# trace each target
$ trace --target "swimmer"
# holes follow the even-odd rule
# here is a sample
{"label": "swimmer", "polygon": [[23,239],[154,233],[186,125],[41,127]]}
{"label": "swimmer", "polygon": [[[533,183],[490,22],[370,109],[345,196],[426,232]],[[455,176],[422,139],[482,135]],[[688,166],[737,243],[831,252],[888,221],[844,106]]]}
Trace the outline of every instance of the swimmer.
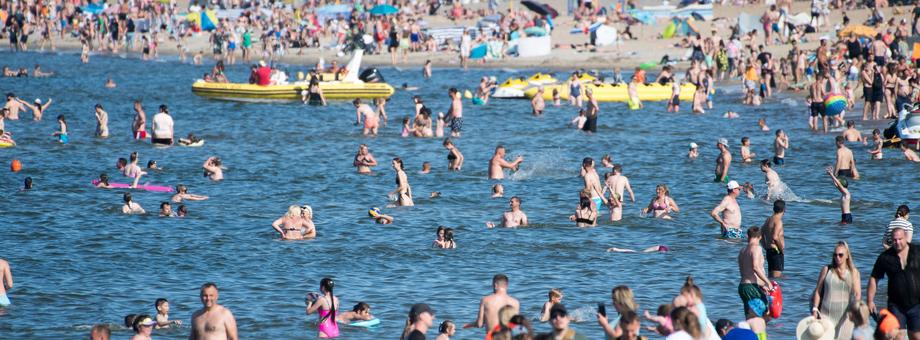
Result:
{"label": "swimmer", "polygon": [[448,159],[448,169],[452,171],[460,171],[462,167],[464,161],[464,157],[463,155],[450,138],[446,138],[443,143],[444,148],[448,150],[447,161]]}
{"label": "swimmer", "polygon": [[609,190],[608,206],[610,211],[610,221],[618,221],[622,219],[623,201],[624,193],[628,192],[630,196],[630,201],[635,203],[635,197],[628,178],[622,174],[622,166],[618,164],[613,164],[612,171],[607,174],[605,179],[604,192],[601,194],[605,194]]}
{"label": "swimmer", "polygon": [[652,198],[647,207],[642,210],[644,214],[653,214],[653,217],[665,219],[669,220],[673,218],[670,215],[671,211],[679,214],[680,210],[675,200],[670,196],[670,192],[668,186],[664,184],[660,184],[656,186],[656,196]]}
{"label": "swimmer", "polygon": [[316,236],[315,227],[310,219],[305,218],[308,216],[312,217],[312,210],[308,211],[304,211],[303,207],[295,205],[291,205],[286,214],[272,222],[272,228],[281,235],[282,240],[298,240],[308,238],[312,238]]}
{"label": "swimmer", "polygon": [[445,320],[440,324],[439,329],[439,333],[435,340],[450,340],[450,337],[454,335],[456,331],[456,325],[450,320]]}
{"label": "swimmer", "polygon": [[491,198],[502,198],[504,194],[504,190],[502,184],[498,183],[499,184],[494,184],[492,187],[492,193]]}
{"label": "swimmer", "polygon": [[108,324],[96,324],[91,329],[90,336],[90,340],[110,340],[111,334],[111,330]]}
{"label": "swimmer", "polygon": [[370,313],[371,309],[368,303],[362,302],[358,302],[351,311],[347,311],[336,315],[336,322],[347,324],[352,322],[361,321],[366,321],[374,319],[373,315]]}
{"label": "swimmer", "polygon": [[632,249],[611,247],[613,248],[607,248],[607,252],[632,253],[639,253],[664,252],[668,252],[672,250],[669,247],[664,245],[658,245],[650,247],[637,251]]}
{"label": "swimmer", "polygon": [[117,86],[117,85],[111,77],[108,77],[104,86],[106,88],[116,88]]}
{"label": "swimmer", "polygon": [[374,218],[375,222],[379,224],[392,224],[394,217],[380,213],[380,209],[375,207],[369,210],[368,213],[370,217]]}
{"label": "swimmer", "polygon": [[56,118],[59,124],[59,131],[53,133],[52,136],[58,137],[58,142],[62,144],[69,144],[69,139],[67,131],[67,125],[66,120],[64,115],[60,115]]}
{"label": "swimmer", "polygon": [[164,298],[158,298],[155,302],[155,308],[157,312],[156,319],[156,328],[165,328],[171,325],[181,326],[182,324],[181,320],[169,320],[169,314],[170,306],[168,300]]}
{"label": "swimmer", "polygon": [[598,215],[597,208],[592,203],[591,199],[586,195],[582,195],[578,206],[574,214],[569,217],[569,220],[575,221],[577,227],[592,227],[596,225]]}
{"label": "swimmer", "polygon": [[0,128],[0,142],[7,143],[15,146],[16,142],[12,139],[11,135],[13,135],[11,133]]}
{"label": "swimmer", "polygon": [[169,202],[163,201],[165,202],[161,202],[159,214],[160,217],[175,217],[176,215],[172,210],[171,206]]}
{"label": "swimmer", "polygon": [[201,141],[203,140],[192,133],[189,133],[186,138],[179,138],[178,141],[179,145],[187,146],[192,145]]}
{"label": "swimmer", "polygon": [[443,112],[439,112],[438,115],[436,122],[435,137],[440,138],[444,136],[444,127],[446,123],[445,118],[445,116]]}
{"label": "swimmer", "polygon": [[518,155],[513,162],[509,162],[504,159],[506,152],[504,145],[498,145],[493,156],[490,161],[489,168],[489,178],[491,179],[500,180],[504,178],[504,169],[512,169],[517,170],[519,166],[523,161],[523,156]]}
{"label": "swimmer", "polygon": [[188,211],[187,207],[183,204],[180,204],[177,210],[177,217],[184,217],[188,215]]}
{"label": "swimmer", "polygon": [[208,282],[202,285],[200,292],[200,297],[203,307],[194,313],[191,318],[191,331],[188,338],[190,340],[215,340],[219,339],[234,340],[238,340],[237,324],[232,312],[218,303],[219,293],[216,284]]}
{"label": "swimmer", "polygon": [[414,206],[411,187],[409,185],[407,176],[404,170],[404,163],[399,157],[392,159],[391,166],[396,173],[396,180],[397,188],[390,192],[387,196],[394,197],[397,205],[400,206]]}
{"label": "swimmer", "polygon": [[443,228],[443,236],[439,233],[439,237],[443,237],[443,238],[440,244],[437,245],[436,248],[449,249],[456,249],[457,245],[454,239],[454,233],[452,228]]}
{"label": "swimmer", "polygon": [[43,115],[47,109],[52,103],[52,99],[48,98],[47,102],[43,104],[40,98],[35,98],[34,105],[30,104],[18,98],[15,99],[20,102],[23,106],[31,110],[33,114],[33,121],[39,121],[42,119]]}
{"label": "swimmer", "polygon": [[205,176],[209,177],[213,181],[219,181],[223,179],[223,170],[221,166],[222,163],[220,158],[213,156],[210,157],[204,162],[203,167],[205,170]]}
{"label": "swimmer", "polygon": [[147,138],[146,123],[146,117],[140,101],[136,100],[133,107],[136,114],[134,120],[132,124],[132,130],[134,139],[143,139]]}
{"label": "swimmer", "polygon": [[[528,220],[526,214],[521,209],[521,199],[514,195],[510,200],[510,204],[511,210],[504,213],[501,218],[502,222],[502,227],[510,228],[528,225]],[[496,226],[492,221],[486,223],[488,228],[493,228]]]}
{"label": "swimmer", "polygon": [[436,231],[436,238],[433,242],[432,244],[432,248],[445,248],[445,231],[447,229],[443,226],[439,226]]}
{"label": "swimmer", "polygon": [[536,93],[531,100],[532,112],[533,116],[538,116],[542,115],[543,111],[545,108],[545,103],[543,98],[544,90],[542,86],[538,88]]}
{"label": "swimmer", "polygon": [[760,118],[758,121],[758,125],[761,129],[761,131],[770,131],[770,128],[768,127],[764,118]]}
{"label": "swimmer", "polygon": [[146,168],[152,170],[162,170],[162,168],[160,168],[155,160],[149,160]]}
{"label": "swimmer", "polygon": [[21,101],[16,97],[14,93],[6,93],[6,102],[3,107],[8,110],[5,114],[5,118],[11,120],[19,120],[19,113],[25,111],[25,109],[21,103]]}
{"label": "swimmer", "polygon": [[602,166],[606,168],[613,168],[614,166],[613,162],[612,161],[612,156],[609,155],[611,154],[605,154],[602,158],[601,163],[602,161]]}
{"label": "swimmer", "polygon": [[360,174],[371,174],[371,167],[377,166],[377,161],[370,152],[366,144],[361,144],[357,153],[354,159],[353,166],[357,168],[357,172]]}
{"label": "swimmer", "polygon": [[462,115],[463,111],[462,102],[462,96],[456,88],[449,88],[449,94],[451,101],[450,107],[448,114],[451,131],[451,136],[456,138],[461,136],[462,126]]}
{"label": "swimmer", "polygon": [[778,129],[775,134],[774,145],[774,154],[773,161],[774,165],[784,165],[785,151],[790,147],[788,135],[782,129]]}
{"label": "swimmer", "polygon": [[103,173],[99,175],[98,183],[94,186],[97,188],[104,188],[108,189],[113,187],[108,183],[109,181],[107,174]]}
{"label": "swimmer", "polygon": [[767,218],[761,227],[762,241],[762,245],[765,250],[769,276],[773,278],[780,278],[784,269],[785,242],[783,220],[786,205],[785,201],[780,199],[773,202],[773,214]]}
{"label": "swimmer", "polygon": [[572,125],[578,130],[582,130],[587,120],[586,111],[583,109],[579,109],[578,116],[574,117],[571,122],[571,126]]}
{"label": "swimmer", "polygon": [[855,179],[859,179],[859,174],[855,162],[852,151],[846,147],[843,136],[839,136],[835,137],[836,151],[836,158],[834,170],[837,177],[842,177],[840,176],[849,177]]}
{"label": "swimmer", "polygon": [[561,303],[564,296],[562,290],[557,288],[554,288],[549,291],[548,296],[548,301],[544,303],[540,319],[540,322],[545,322],[549,321],[550,315],[550,311],[553,306]]}
{"label": "swimmer", "polygon": [[337,310],[339,305],[339,300],[334,294],[334,282],[331,278],[327,277],[320,280],[320,291],[321,295],[314,300],[307,300],[306,313],[308,315],[314,313],[318,313],[317,330],[319,338],[334,338],[339,336],[339,330],[336,321]]}
{"label": "swimmer", "polygon": [[134,321],[132,327],[135,333],[129,340],[148,340],[152,339],[151,335],[153,328],[158,324],[149,315],[143,314],[137,316]]}
{"label": "swimmer", "polygon": [[137,203],[133,201],[131,193],[127,192],[123,194],[123,198],[124,204],[121,211],[125,214],[144,214],[146,213],[142,207]]}
{"label": "swimmer", "polygon": [[418,90],[418,87],[413,86],[409,86],[407,83],[403,83],[401,87],[402,90],[407,91],[413,91]]}
{"label": "swimmer", "polygon": [[592,207],[596,210],[600,208],[603,205],[609,205],[608,201],[604,196],[604,191],[601,186],[599,176],[595,169],[595,163],[593,159],[589,157],[583,159],[581,171],[581,175],[583,178],[584,185],[583,190],[587,191],[592,202],[594,203]]}
{"label": "swimmer", "polygon": [[742,137],[741,142],[740,153],[741,151],[742,162],[747,163],[751,163],[752,159],[757,154],[750,151],[750,141],[749,137]]}
{"label": "swimmer", "polygon": [[493,293],[482,298],[480,303],[478,316],[475,322],[465,325],[464,328],[484,328],[490,331],[500,324],[499,315],[499,310],[506,306],[512,307],[512,315],[518,314],[520,304],[518,300],[508,294],[509,278],[503,274],[498,274],[493,277],[492,283]]}
{"label": "swimmer", "polygon": [[176,191],[177,193],[172,196],[171,199],[172,202],[179,203],[185,200],[194,201],[198,201],[207,200],[209,196],[190,194],[189,195],[187,186],[183,185],[184,184],[180,184],[176,186]]}
{"label": "swimmer", "polygon": [[867,151],[871,154],[871,159],[876,160],[881,160],[883,157],[883,149],[884,141],[882,137],[881,138],[881,133],[879,129],[874,129],[872,133],[873,147]]}
{"label": "swimmer", "polygon": [[32,177],[26,177],[24,180],[24,185],[22,191],[29,190],[31,190],[33,187],[33,181]]}
{"label": "swimmer", "polygon": [[753,184],[749,182],[745,182],[742,186],[742,190],[745,194],[748,199],[752,199],[755,197],[755,193],[754,189]]}
{"label": "swimmer", "polygon": [[735,181],[729,181],[726,186],[727,190],[727,194],[723,198],[721,202],[710,212],[710,216],[719,224],[722,237],[732,239],[740,239],[742,236],[741,224],[742,218],[740,207],[736,199],[741,190],[740,185]]}
{"label": "swimmer", "polygon": [[553,105],[557,107],[561,106],[561,96],[560,96],[558,88],[553,88],[552,95],[552,97]]}
{"label": "swimmer", "polygon": [[727,111],[723,116],[723,118],[729,119],[733,119],[740,118],[740,116],[737,112],[731,111]]}
{"label": "swimmer", "polygon": [[56,73],[52,72],[46,72],[42,71],[40,65],[36,64],[33,70],[32,75],[34,77],[49,77],[54,75]]}
{"label": "swimmer", "polygon": [[688,149],[687,157],[690,159],[694,159],[698,158],[699,154],[698,146],[695,142],[691,142],[689,146],[689,151]]}
{"label": "swimmer", "polygon": [[426,60],[426,61],[423,67],[423,77],[426,79],[431,79],[432,75],[432,64],[431,60]]}
{"label": "swimmer", "polygon": [[720,138],[717,143],[717,149],[720,150],[720,156],[716,158],[715,177],[714,182],[724,182],[728,180],[728,173],[732,158],[731,154],[728,148],[728,141],[724,138]]}
{"label": "swimmer", "polygon": [[429,197],[432,198],[432,199],[441,197],[441,192],[439,192],[435,191],[430,193]]}
{"label": "swimmer", "polygon": [[855,121],[851,120],[846,122],[846,128],[841,134],[847,142],[862,142],[864,146],[868,144],[868,140],[863,137],[859,130],[855,128]]}
{"label": "swimmer", "polygon": [[[133,151],[129,157],[130,161],[124,165],[121,169],[124,176],[134,179],[130,187],[132,188],[136,188],[138,184],[140,179],[143,175],[147,175],[147,172],[142,171],[140,167],[137,165],[138,161],[138,153]],[[119,164],[122,164],[122,159],[119,159]]]}
{"label": "swimmer", "polygon": [[907,160],[913,162],[920,162],[920,157],[914,150],[910,149],[906,143],[900,143],[900,147],[906,159]]}
{"label": "swimmer", "polygon": [[376,136],[378,131],[380,117],[379,114],[368,105],[361,103],[361,99],[354,99],[353,104],[356,109],[356,118],[355,125],[361,124],[363,117],[363,134]]}
{"label": "swimmer", "polygon": [[[431,166],[430,162],[423,162],[422,167],[422,168],[419,172],[419,174],[426,174],[430,173],[431,169]],[[434,193],[431,194],[434,195]]]}
{"label": "swimmer", "polygon": [[4,259],[0,259],[0,308],[6,307],[12,304],[7,296],[7,292],[13,288],[13,278],[11,272],[11,268],[8,262]]}
{"label": "swimmer", "polygon": [[109,136],[108,123],[108,114],[103,108],[101,104],[95,104],[95,116],[97,121],[96,134],[97,137],[106,138]]}
{"label": "swimmer", "polygon": [[760,169],[764,173],[765,179],[765,184],[767,187],[768,197],[771,194],[778,193],[783,189],[779,186],[782,182],[777,172],[771,168],[770,161],[766,159],[761,161]]}

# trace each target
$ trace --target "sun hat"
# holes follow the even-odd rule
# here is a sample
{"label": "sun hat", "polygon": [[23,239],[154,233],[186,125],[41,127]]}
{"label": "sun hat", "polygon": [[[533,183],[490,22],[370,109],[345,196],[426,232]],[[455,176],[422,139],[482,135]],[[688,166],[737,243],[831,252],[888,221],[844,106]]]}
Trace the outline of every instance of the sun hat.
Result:
{"label": "sun hat", "polygon": [[825,318],[819,319],[812,316],[808,316],[799,322],[796,328],[796,339],[801,340],[833,340],[835,336],[835,327],[832,322]]}

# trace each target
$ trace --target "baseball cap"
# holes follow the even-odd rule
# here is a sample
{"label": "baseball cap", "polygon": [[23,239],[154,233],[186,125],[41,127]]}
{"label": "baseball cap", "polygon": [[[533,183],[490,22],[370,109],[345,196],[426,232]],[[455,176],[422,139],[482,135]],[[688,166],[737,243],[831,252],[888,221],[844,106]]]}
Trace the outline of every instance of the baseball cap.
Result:
{"label": "baseball cap", "polygon": [[550,319],[553,319],[559,316],[565,317],[568,316],[567,310],[566,309],[564,305],[560,304],[556,304],[551,308],[550,313]]}
{"label": "baseball cap", "polygon": [[409,318],[412,320],[416,320],[422,313],[427,313],[433,316],[435,315],[434,311],[430,307],[430,306],[424,303],[419,303],[412,306],[409,313]]}
{"label": "baseball cap", "polygon": [[717,143],[720,144],[721,144],[727,147],[728,146],[728,142],[727,139],[723,138],[719,138]]}
{"label": "baseball cap", "polygon": [[740,186],[737,181],[732,180],[727,183],[727,188],[728,190],[732,190],[740,187]]}
{"label": "baseball cap", "polygon": [[691,149],[695,149],[699,147],[698,146],[695,142],[691,142],[689,145]]}

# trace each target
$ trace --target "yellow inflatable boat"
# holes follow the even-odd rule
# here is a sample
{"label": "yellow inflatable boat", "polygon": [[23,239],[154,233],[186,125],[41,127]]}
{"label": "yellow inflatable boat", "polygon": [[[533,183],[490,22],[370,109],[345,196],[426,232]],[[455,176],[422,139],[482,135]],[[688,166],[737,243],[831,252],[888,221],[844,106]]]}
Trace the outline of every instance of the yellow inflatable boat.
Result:
{"label": "yellow inflatable boat", "polygon": [[[548,74],[537,73],[528,78],[510,78],[498,86],[493,92],[492,97],[497,98],[525,98],[525,91],[531,88],[536,88],[540,86],[547,86],[561,83],[560,81]],[[583,74],[579,79],[583,82],[589,82],[594,80],[595,78],[587,74]]]}
{"label": "yellow inflatable boat", "polygon": [[[583,90],[582,99],[586,98],[584,95],[584,90],[591,89],[596,100],[600,102],[627,102],[629,98],[626,84],[613,85],[604,83],[606,84],[595,85],[591,83],[583,85]],[[662,85],[655,83],[647,85],[639,85],[637,90],[640,101],[662,101],[669,100],[672,93],[670,84]],[[569,88],[563,84],[558,85],[545,86],[543,96],[544,100],[552,100],[552,95],[553,89],[558,89],[561,100],[569,100]],[[687,101],[692,100],[696,87],[690,83],[681,85],[680,100]],[[537,94],[538,88],[532,88],[525,91],[526,98],[532,98]]]}
{"label": "yellow inflatable boat", "polygon": [[[262,86],[254,84],[242,83],[219,83],[199,80],[192,84],[192,92],[199,96],[227,100],[252,102],[299,101],[309,88],[308,81],[295,82],[290,84]],[[363,54],[363,50],[356,50],[355,55],[346,67],[347,73],[339,80],[330,81],[324,78],[339,79],[331,74],[321,74],[321,79],[319,86],[327,100],[365,98],[363,99],[388,98],[395,92],[393,87],[383,82],[383,78],[377,73],[375,69],[365,70],[365,74],[358,75]]]}

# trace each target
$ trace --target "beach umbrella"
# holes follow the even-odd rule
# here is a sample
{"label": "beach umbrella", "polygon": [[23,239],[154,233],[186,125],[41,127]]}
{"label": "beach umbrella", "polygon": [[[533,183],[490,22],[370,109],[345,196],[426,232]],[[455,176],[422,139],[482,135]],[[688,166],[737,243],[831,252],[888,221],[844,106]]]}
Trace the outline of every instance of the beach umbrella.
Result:
{"label": "beach umbrella", "polygon": [[391,5],[387,4],[382,4],[384,5],[379,5],[372,8],[369,12],[374,15],[390,15],[398,13],[399,9]]}
{"label": "beach umbrella", "polygon": [[104,9],[103,5],[90,3],[89,5],[81,7],[82,11],[85,13],[93,14],[97,14],[102,13]]}
{"label": "beach umbrella", "polygon": [[853,35],[859,37],[875,37],[878,33],[876,30],[868,26],[862,25],[849,25],[838,32],[838,37],[847,37]]}
{"label": "beach umbrella", "polygon": [[218,18],[217,20],[216,14],[214,10],[207,10],[200,12],[200,28],[203,30],[210,31],[216,29],[216,23],[218,23]]}

